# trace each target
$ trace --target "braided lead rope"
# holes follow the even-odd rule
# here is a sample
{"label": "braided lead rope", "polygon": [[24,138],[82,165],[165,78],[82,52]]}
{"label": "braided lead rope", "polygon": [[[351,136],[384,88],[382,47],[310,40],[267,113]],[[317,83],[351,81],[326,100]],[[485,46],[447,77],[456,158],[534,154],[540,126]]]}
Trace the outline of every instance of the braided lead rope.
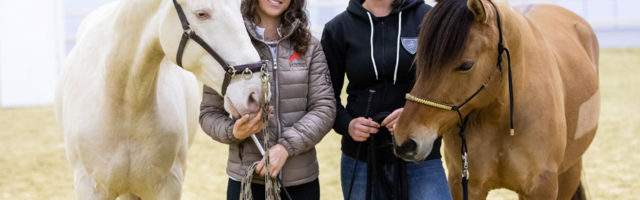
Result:
{"label": "braided lead rope", "polygon": [[[270,164],[269,163],[269,138],[268,129],[269,112],[270,96],[269,94],[270,90],[269,77],[265,64],[261,69],[262,90],[264,102],[262,105],[262,117],[261,119],[263,124],[262,128],[263,138],[263,145],[262,149],[264,149],[265,165],[266,174],[265,177],[265,200],[280,200],[280,183],[270,176],[269,171]],[[240,200],[252,200],[253,198],[251,188],[251,180],[253,179],[253,175],[258,162],[256,162],[250,166],[242,180],[241,187]],[[254,140],[258,146],[260,145],[257,140]]]}

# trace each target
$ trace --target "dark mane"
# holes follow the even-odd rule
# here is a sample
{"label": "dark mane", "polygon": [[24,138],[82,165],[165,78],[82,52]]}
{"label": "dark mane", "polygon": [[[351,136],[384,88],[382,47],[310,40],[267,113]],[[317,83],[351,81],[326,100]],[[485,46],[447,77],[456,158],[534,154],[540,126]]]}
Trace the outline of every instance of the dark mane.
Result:
{"label": "dark mane", "polygon": [[474,19],[474,17],[467,7],[467,0],[441,0],[434,8],[430,10],[423,20],[421,27],[419,38],[419,44],[416,57],[417,71],[418,77],[421,73],[428,72],[434,72],[446,65],[454,59],[458,57],[462,50]]}

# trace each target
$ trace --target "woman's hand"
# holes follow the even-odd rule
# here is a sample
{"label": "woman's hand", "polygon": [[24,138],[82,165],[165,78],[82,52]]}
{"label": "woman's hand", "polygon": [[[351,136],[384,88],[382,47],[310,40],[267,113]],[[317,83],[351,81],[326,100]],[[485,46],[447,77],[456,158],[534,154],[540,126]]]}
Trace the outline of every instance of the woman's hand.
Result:
{"label": "woman's hand", "polygon": [[394,111],[383,120],[381,124],[382,126],[386,126],[390,133],[393,135],[393,134],[395,130],[395,126],[397,122],[399,117],[402,113],[404,108],[399,108]]}
{"label": "woman's hand", "polygon": [[[233,132],[234,137],[240,140],[243,140],[252,135],[257,133],[262,130],[262,123],[261,119],[262,115],[262,109],[260,109],[260,111],[253,117],[247,114],[244,115],[234,123]],[[269,119],[273,117],[273,107],[269,107],[270,114],[269,115]]]}
{"label": "woman's hand", "polygon": [[[286,149],[281,144],[277,144],[275,145],[269,149],[269,155],[270,161],[269,174],[273,177],[277,177],[285,163],[286,163],[288,156],[289,155]],[[265,157],[262,158],[262,159],[256,167],[256,173],[260,175],[261,176],[265,176],[266,172],[265,165]]]}
{"label": "woman's hand", "polygon": [[377,123],[369,118],[370,119],[367,119],[363,117],[359,117],[352,120],[349,124],[348,130],[349,134],[353,139],[354,141],[359,142],[363,142],[367,140],[370,136],[370,134],[374,134],[378,132],[379,130],[380,124]]}

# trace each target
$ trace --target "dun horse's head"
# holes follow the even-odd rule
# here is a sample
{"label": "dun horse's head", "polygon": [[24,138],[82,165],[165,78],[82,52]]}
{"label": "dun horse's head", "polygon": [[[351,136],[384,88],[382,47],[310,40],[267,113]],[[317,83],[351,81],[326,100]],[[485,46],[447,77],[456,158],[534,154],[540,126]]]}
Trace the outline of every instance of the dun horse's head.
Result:
{"label": "dun horse's head", "polygon": [[[167,3],[171,4],[163,20],[159,33],[161,44],[166,56],[175,63],[181,65],[184,69],[194,73],[199,80],[219,93],[224,95],[224,106],[226,110],[235,116],[250,113],[255,113],[259,110],[260,104],[263,100],[261,93],[261,82],[259,70],[255,73],[247,71],[243,73],[243,69],[249,64],[261,61],[259,55],[252,45],[244,24],[240,11],[241,0],[168,0]],[[229,80],[225,84],[225,74],[231,74],[229,69],[237,70],[236,76],[228,76]],[[185,43],[182,57],[178,55],[181,43]],[[184,33],[191,33],[185,42],[181,42]],[[218,54],[223,63],[214,58],[213,54]],[[209,52],[205,46],[209,46],[214,53]],[[202,44],[194,36],[201,38]],[[184,16],[181,20],[180,15]]]}
{"label": "dun horse's head", "polygon": [[[460,120],[479,112],[486,112],[487,108],[494,103],[501,104],[502,97],[505,93],[504,75],[502,68],[497,66],[498,56],[499,30],[495,10],[488,0],[441,0],[428,14],[422,22],[416,59],[416,83],[408,96],[404,111],[400,117],[394,134],[396,147],[394,152],[400,157],[409,161],[423,160],[431,151],[439,151],[433,148],[434,141],[445,134],[457,134],[460,129]],[[436,104],[428,105],[427,101]]]}

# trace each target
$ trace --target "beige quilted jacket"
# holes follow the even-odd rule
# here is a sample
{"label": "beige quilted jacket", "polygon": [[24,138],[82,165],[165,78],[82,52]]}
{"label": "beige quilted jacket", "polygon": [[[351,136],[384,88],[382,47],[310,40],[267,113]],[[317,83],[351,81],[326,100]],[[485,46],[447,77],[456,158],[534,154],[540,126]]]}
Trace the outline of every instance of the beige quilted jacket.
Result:
{"label": "beige quilted jacket", "polygon": [[[332,128],[336,112],[334,95],[324,54],[318,39],[312,37],[309,48],[305,55],[294,54],[292,45],[288,39],[292,32],[284,33],[277,46],[277,58],[272,58],[270,51],[266,44],[258,39],[253,23],[245,22],[253,43],[263,60],[269,60],[268,68],[271,75],[271,90],[272,94],[271,105],[275,107],[275,116],[269,123],[270,147],[277,143],[282,144],[289,153],[289,157],[282,170],[282,178],[285,186],[293,186],[307,183],[316,179],[319,173],[315,146]],[[223,98],[211,89],[205,86],[201,105],[200,122],[202,129],[215,140],[222,143],[229,144],[229,152],[227,166],[227,174],[233,179],[239,181],[245,174],[249,166],[253,163],[261,160],[262,156],[251,139],[237,140],[232,134],[234,119],[229,118],[229,114],[223,109]],[[263,183],[262,177],[256,176],[254,182]],[[262,142],[263,133],[258,133],[258,137]]]}

